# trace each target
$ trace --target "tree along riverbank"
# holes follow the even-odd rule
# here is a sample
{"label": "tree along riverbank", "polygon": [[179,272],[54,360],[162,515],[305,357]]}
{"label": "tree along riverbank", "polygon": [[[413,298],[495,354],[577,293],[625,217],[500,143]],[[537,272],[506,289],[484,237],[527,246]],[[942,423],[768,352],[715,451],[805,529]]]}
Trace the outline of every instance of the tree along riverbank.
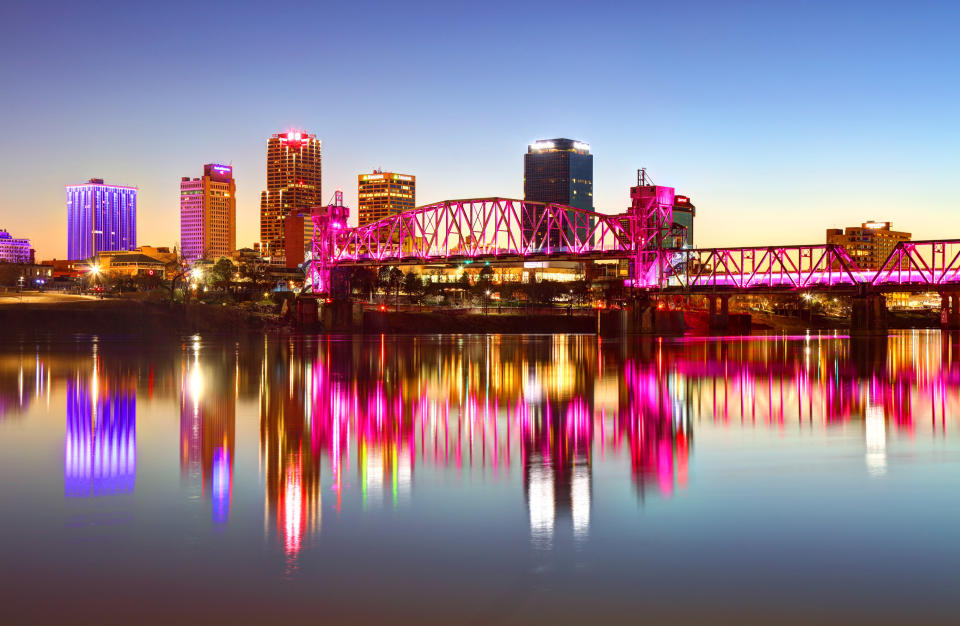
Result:
{"label": "tree along riverbank", "polygon": [[[317,331],[316,327],[297,328],[292,317],[280,317],[280,306],[221,305],[193,303],[185,307],[182,303],[153,302],[119,299],[94,300],[88,299],[38,301],[27,298],[22,303],[11,299],[0,301],[0,337],[20,336],[89,334],[151,336],[164,334]],[[555,333],[593,333],[597,331],[597,317],[592,315],[540,311],[526,315],[503,315],[435,310],[422,312],[408,311],[366,311],[363,316],[363,332],[395,334],[438,333],[490,333],[519,334]],[[807,329],[848,331],[849,320],[816,316],[810,319],[753,313],[753,332],[801,332]],[[889,312],[889,328],[939,328],[939,318],[936,312],[903,313]]]}

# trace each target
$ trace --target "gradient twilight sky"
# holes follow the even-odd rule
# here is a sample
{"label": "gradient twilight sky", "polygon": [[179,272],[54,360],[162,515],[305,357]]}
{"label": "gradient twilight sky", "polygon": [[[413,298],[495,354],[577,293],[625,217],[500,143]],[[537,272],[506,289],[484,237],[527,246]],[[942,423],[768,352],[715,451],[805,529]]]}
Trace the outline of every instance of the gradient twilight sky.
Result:
{"label": "gradient twilight sky", "polygon": [[66,256],[65,186],[93,177],[139,187],[138,238],[140,244],[173,245],[179,238],[179,177],[200,175],[205,162],[233,163],[238,187],[238,247],[258,240],[259,193],[265,186],[266,137],[296,127],[315,133],[323,140],[323,196],[343,187],[348,205],[356,207],[356,175],[377,167],[417,175],[417,205],[449,198],[492,196],[522,197],[522,156],[531,140],[564,136],[590,142],[594,158],[594,197],[598,211],[624,211],[637,167],[646,166],[657,183],[674,186],[698,205],[696,243],[700,246],[823,242],[826,227],[854,225],[869,219],[890,220],[917,238],[960,237],[960,36],[960,6],[955,2],[587,2],[439,2],[388,3],[250,2],[55,2],[7,0],[0,9],[0,228],[32,238],[39,258]]}

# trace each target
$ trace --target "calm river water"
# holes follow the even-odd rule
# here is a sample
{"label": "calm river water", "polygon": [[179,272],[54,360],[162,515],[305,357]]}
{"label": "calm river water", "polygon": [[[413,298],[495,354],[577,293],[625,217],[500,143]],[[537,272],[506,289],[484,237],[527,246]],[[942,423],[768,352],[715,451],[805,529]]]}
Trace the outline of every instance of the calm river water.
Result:
{"label": "calm river water", "polygon": [[909,332],[862,344],[835,336],[651,339],[607,343],[592,336],[328,337],[258,338],[239,342],[194,336],[163,346],[89,337],[45,343],[5,343],[0,349],[0,619],[1,623],[553,623],[851,623],[956,622],[960,562],[960,342],[936,332]]}

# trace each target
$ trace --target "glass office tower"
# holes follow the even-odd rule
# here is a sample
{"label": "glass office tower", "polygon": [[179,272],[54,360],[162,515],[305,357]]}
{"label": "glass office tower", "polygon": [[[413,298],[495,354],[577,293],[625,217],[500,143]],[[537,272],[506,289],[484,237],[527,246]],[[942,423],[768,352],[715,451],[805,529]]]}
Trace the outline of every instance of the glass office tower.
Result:
{"label": "glass office tower", "polygon": [[101,251],[135,250],[137,246],[136,216],[137,188],[105,184],[103,180],[93,178],[84,184],[67,186],[68,240],[68,260],[80,260],[89,259]]}
{"label": "glass office tower", "polygon": [[[530,144],[524,158],[524,201],[530,201],[566,205],[593,212],[593,158],[588,144],[570,139],[559,138],[548,140],[541,140]],[[561,246],[562,238],[558,230],[547,235],[546,229],[541,227],[536,234],[536,241],[543,247],[549,246],[556,248]],[[581,218],[575,224],[576,234],[582,239],[586,237],[593,220]],[[528,233],[535,228],[536,212],[526,219],[523,228]],[[567,233],[568,237],[574,233]]]}

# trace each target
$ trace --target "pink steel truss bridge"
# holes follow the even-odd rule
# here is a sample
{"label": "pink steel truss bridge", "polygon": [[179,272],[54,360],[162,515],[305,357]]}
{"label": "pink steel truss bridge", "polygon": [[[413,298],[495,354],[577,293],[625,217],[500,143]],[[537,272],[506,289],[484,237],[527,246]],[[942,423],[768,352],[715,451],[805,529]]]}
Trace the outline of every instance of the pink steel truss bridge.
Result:
{"label": "pink steel truss bridge", "polygon": [[413,209],[360,227],[347,228],[348,209],[342,205],[341,193],[332,205],[314,210],[312,217],[314,232],[309,274],[310,287],[317,293],[330,292],[330,272],[336,267],[454,263],[473,260],[512,262],[554,260],[629,259],[632,277],[625,283],[640,290],[691,293],[817,289],[890,291],[895,290],[960,290],[960,240],[899,242],[879,270],[861,268],[844,248],[833,244],[695,249],[681,247],[684,235],[673,226],[673,188],[648,185],[631,188],[632,207],[625,213],[616,215],[601,214],[569,206],[496,197],[445,201]]}

